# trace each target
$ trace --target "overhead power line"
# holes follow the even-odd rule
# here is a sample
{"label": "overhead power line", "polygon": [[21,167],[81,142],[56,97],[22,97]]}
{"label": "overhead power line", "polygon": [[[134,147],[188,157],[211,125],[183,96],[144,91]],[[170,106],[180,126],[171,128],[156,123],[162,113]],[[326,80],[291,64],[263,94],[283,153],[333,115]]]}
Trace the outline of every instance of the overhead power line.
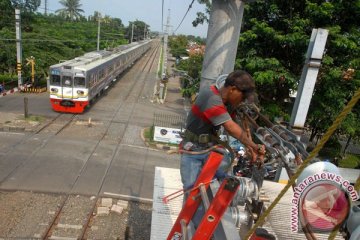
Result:
{"label": "overhead power line", "polygon": [[53,10],[46,7],[40,7],[39,5],[38,9],[41,9],[46,11],[46,12],[50,11],[55,13],[57,10]]}
{"label": "overhead power line", "polygon": [[162,21],[161,25],[162,31],[163,33],[163,25],[164,25],[163,21],[164,7],[164,0],[162,0],[162,20],[160,21]]}
{"label": "overhead power line", "polygon": [[189,6],[187,11],[181,21],[177,28],[175,29],[174,34],[176,32],[181,25],[186,16],[192,7],[193,4],[195,0],[192,0],[191,4]]}

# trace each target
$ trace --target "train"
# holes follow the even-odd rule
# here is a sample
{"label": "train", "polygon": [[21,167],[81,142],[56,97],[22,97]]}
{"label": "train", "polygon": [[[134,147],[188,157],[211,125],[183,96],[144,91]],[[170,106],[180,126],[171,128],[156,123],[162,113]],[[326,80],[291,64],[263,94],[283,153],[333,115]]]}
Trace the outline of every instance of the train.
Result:
{"label": "train", "polygon": [[126,45],[122,45],[112,50],[105,50],[95,51],[87,53],[82,56],[50,66],[49,73],[49,79],[50,101],[52,109],[57,112],[72,113],[83,113],[87,107],[89,107],[91,102],[112,84],[120,74],[124,72],[128,68],[138,59],[148,51],[152,44],[152,40],[146,40],[138,42],[134,42]]}

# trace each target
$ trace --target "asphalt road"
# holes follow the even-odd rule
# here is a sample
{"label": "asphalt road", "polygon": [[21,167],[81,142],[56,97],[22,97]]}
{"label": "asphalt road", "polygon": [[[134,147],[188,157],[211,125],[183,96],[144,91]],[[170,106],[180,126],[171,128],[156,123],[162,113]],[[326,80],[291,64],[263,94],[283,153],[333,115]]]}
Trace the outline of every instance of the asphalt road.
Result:
{"label": "asphalt road", "polygon": [[[49,193],[74,193],[84,195],[98,195],[111,194],[115,196],[125,196],[147,200],[151,200],[153,195],[154,170],[155,166],[178,168],[179,164],[179,155],[169,155],[162,151],[146,147],[140,136],[141,129],[152,125],[154,121],[154,113],[160,114],[180,116],[185,114],[183,104],[178,90],[176,86],[168,92],[170,100],[164,104],[152,103],[153,91],[156,81],[157,66],[150,69],[145,69],[146,61],[141,59],[126,73],[122,76],[115,85],[92,106],[88,111],[83,114],[75,116],[74,120],[60,133],[55,135],[54,125],[36,134],[32,132],[0,132],[0,190],[22,190]],[[17,93],[0,99],[0,119],[12,114],[18,115],[24,112],[24,97],[29,98],[29,113],[34,116],[41,116],[48,120],[55,118],[59,113],[54,112],[50,106],[48,93],[34,94]],[[85,124],[91,120],[91,127]],[[65,114],[63,123],[67,122]],[[60,119],[57,124],[62,124]]]}

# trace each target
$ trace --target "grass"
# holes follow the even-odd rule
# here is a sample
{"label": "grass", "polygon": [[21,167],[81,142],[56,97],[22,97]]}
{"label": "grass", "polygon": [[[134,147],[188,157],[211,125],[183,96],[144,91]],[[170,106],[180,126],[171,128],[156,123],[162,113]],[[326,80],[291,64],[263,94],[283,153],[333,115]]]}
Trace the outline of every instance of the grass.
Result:
{"label": "grass", "polygon": [[31,115],[25,119],[28,121],[40,122],[44,121],[45,118],[41,116]]}
{"label": "grass", "polygon": [[162,75],[161,77],[162,73],[163,69],[162,70],[163,66],[163,62],[164,58],[163,60],[164,55],[163,52],[163,48],[161,48],[161,53],[160,62],[160,66],[158,74],[158,76],[161,80]]}
{"label": "grass", "polygon": [[353,169],[359,166],[360,166],[360,156],[356,155],[348,154],[346,154],[344,159],[339,160],[339,167],[346,168],[351,168]]}
{"label": "grass", "polygon": [[154,126],[153,126],[149,128],[146,128],[144,132],[144,136],[147,141],[154,141],[152,140],[153,138],[154,130]]}

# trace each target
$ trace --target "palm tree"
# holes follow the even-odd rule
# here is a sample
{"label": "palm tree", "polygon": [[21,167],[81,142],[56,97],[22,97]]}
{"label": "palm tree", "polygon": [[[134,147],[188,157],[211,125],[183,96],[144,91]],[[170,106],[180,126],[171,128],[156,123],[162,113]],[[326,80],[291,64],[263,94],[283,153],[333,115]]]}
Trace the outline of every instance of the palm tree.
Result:
{"label": "palm tree", "polygon": [[84,12],[84,10],[79,8],[83,5],[81,3],[80,5],[80,0],[61,0],[58,2],[64,6],[64,8],[58,10],[55,12],[60,14],[59,15],[63,17],[71,20],[71,21],[75,19],[75,20],[81,17],[81,16],[80,12]]}

